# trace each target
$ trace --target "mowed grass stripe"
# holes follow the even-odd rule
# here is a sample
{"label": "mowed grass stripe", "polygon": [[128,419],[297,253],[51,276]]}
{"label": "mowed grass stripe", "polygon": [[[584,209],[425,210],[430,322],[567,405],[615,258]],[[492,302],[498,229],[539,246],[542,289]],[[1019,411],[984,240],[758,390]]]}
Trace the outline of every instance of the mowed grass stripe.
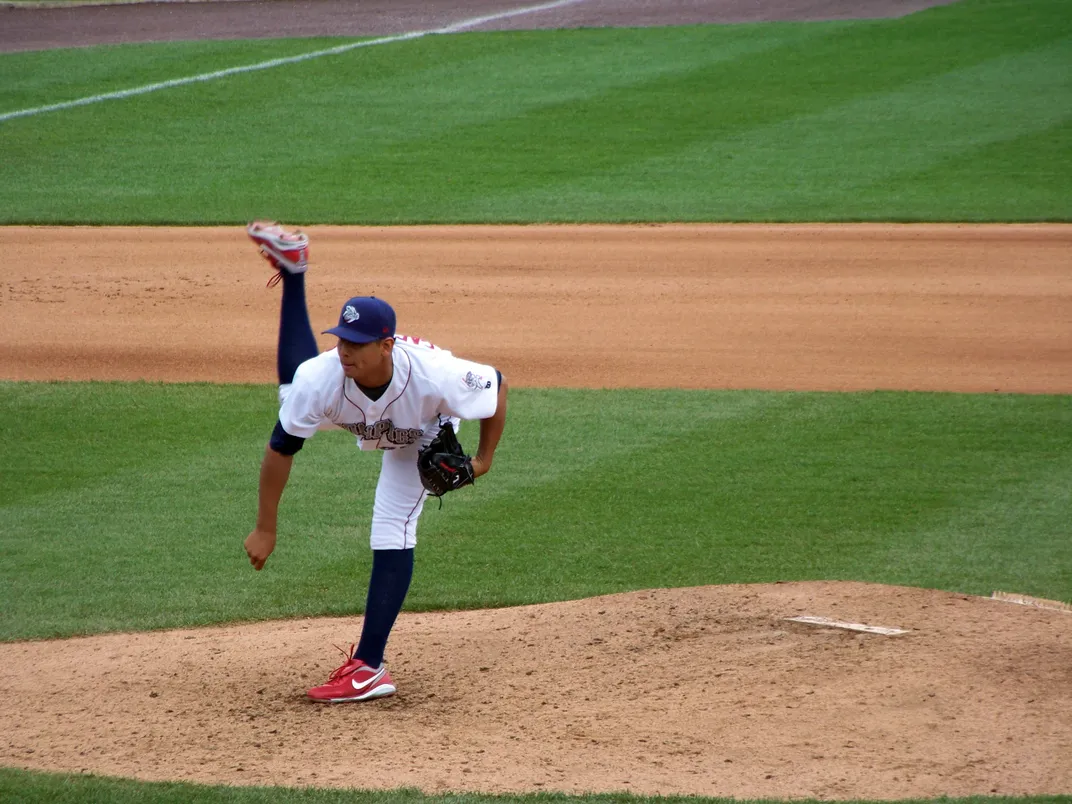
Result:
{"label": "mowed grass stripe", "polygon": [[[1041,597],[1072,599],[1072,550],[1062,523],[1072,520],[1072,500],[1055,492],[1072,476],[1072,400],[1066,397],[651,391],[582,391],[517,389],[493,477],[428,509],[421,522],[418,572],[406,606],[411,610],[491,607],[567,599],[641,588],[828,578],[914,585],[981,594],[1004,588]],[[258,465],[275,412],[273,388],[104,384],[3,384],[0,420],[8,450],[0,481],[0,578],[5,604],[0,614],[0,638],[9,639],[361,611],[370,556],[367,539],[379,456],[359,454],[345,433],[320,433],[299,455],[283,505],[280,545],[264,573],[252,572],[240,547],[255,515]],[[476,425],[467,425],[462,442],[473,443]]]}
{"label": "mowed grass stripe", "polygon": [[[102,191],[115,192],[107,202],[139,208],[168,206],[175,215],[199,198],[200,213],[220,220],[226,213],[211,206],[237,192],[253,217],[267,203],[277,209],[299,199],[312,204],[302,218],[331,222],[357,203],[371,211],[406,204],[414,197],[433,214],[434,186],[453,185],[453,194],[466,193],[466,185],[482,186],[491,156],[480,134],[469,147],[470,134],[486,129],[491,138],[503,119],[525,118],[530,109],[567,104],[585,105],[605,86],[631,85],[640,77],[691,70],[698,60],[719,60],[773,46],[771,38],[757,28],[739,44],[730,39],[720,53],[696,48],[696,30],[670,31],[654,53],[646,32],[530,32],[462,37],[435,37],[407,44],[407,50],[387,47],[295,65],[267,76],[252,73],[217,84],[178,88],[165,93],[128,99],[121,106],[81,108],[57,117],[12,121],[0,128],[0,135],[21,166],[48,158],[41,182],[28,184],[18,202],[23,208],[54,204],[55,192],[73,183],[81,194],[90,194],[105,175]],[[279,167],[280,159],[301,166],[302,182],[297,184]],[[811,35],[810,29],[781,26],[784,36],[794,39]],[[469,174],[465,182],[454,182],[460,166]],[[210,181],[213,191],[203,195],[197,187]],[[315,131],[315,149],[302,144]],[[300,108],[281,100],[300,97]],[[523,139],[543,136],[536,130]],[[444,160],[449,151],[463,152]]]}
{"label": "mowed grass stripe", "polygon": [[[290,39],[216,40],[109,45],[0,54],[0,114],[56,103],[70,102],[96,95],[133,89],[140,86],[297,55],[358,41],[350,38],[322,38],[318,39]],[[128,114],[117,106],[110,110],[112,115]]]}
{"label": "mowed grass stripe", "polygon": [[[367,804],[742,804],[740,799],[671,796],[645,797],[622,792],[571,796],[566,794],[546,792],[510,795],[493,795],[469,792],[428,795],[414,789],[380,790],[333,789],[206,785],[176,782],[143,782],[102,776],[69,774],[47,774],[0,768],[0,797],[12,804],[27,802],[54,804],[82,804],[87,801],[106,801],[112,804],[189,804],[324,804],[351,804],[357,800]],[[1067,804],[1069,796],[976,796],[964,798],[941,798],[943,804]],[[754,799],[755,804],[775,799]],[[801,804],[808,804],[812,800],[800,799]],[[897,804],[888,800],[883,804]],[[857,804],[869,804],[862,800]]]}
{"label": "mowed grass stripe", "polygon": [[[952,197],[941,183],[928,183],[928,166],[962,152],[1062,123],[1072,102],[1068,81],[1070,21],[1057,0],[967,0],[895,20],[614,30],[538,31],[432,37],[296,64],[268,74],[257,73],[39,118],[12,120],[0,127],[0,142],[11,158],[0,164],[0,220],[11,222],[232,222],[265,215],[294,221],[388,223],[487,221],[956,218],[977,205],[1007,219],[1059,219],[1067,209],[1067,183],[1055,177],[1048,192],[1010,201],[1009,181],[989,187],[990,166],[965,160],[964,195]],[[16,77],[34,73],[14,66],[22,54],[8,54],[0,66]],[[129,77],[152,50],[132,48]],[[907,199],[941,197],[917,213]],[[883,184],[898,179],[907,187],[890,195]],[[177,44],[161,62],[177,66]],[[1072,158],[1061,148],[1057,176]]]}
{"label": "mowed grass stripe", "polygon": [[[1039,569],[1056,557],[1068,556],[1068,491],[1072,486],[1072,473],[1064,457],[1040,463],[1036,471],[1024,474],[1015,462],[1008,463],[1003,456],[997,458],[999,480],[978,505],[951,510],[947,519],[937,519],[929,527],[909,534],[895,545],[883,545],[870,550],[872,564],[884,573],[914,573],[923,562],[936,577],[951,572],[990,573],[993,567],[1001,566],[1001,580],[995,579],[991,585],[1004,591],[1026,588],[1036,583]],[[1072,602],[1072,563],[1060,558],[1062,562],[1048,567],[1049,584],[1064,601]]]}
{"label": "mowed grass stripe", "polygon": [[901,210],[913,210],[912,216],[902,212],[903,218],[939,216],[957,207],[965,212],[958,217],[963,220],[991,221],[1010,220],[1009,209],[1015,209],[1020,220],[1072,220],[1072,192],[1054,195],[1054,188],[1067,186],[1072,148],[1072,119],[1065,117],[1063,121],[1040,130],[974,147],[957,153],[948,153],[941,161],[890,178],[886,184],[859,193],[861,218],[888,210],[885,200],[897,197]]}
{"label": "mowed grass stripe", "polygon": [[[1039,198],[1024,192],[1025,161],[1034,160],[1045,172],[1034,171],[1036,193],[1061,183],[1058,173],[1066,158],[1055,151],[1072,143],[1067,126],[1072,117],[1072,105],[1053,104],[1054,98],[1072,98],[1072,71],[1055,70],[1053,65],[1072,62],[1072,39],[1024,53],[1004,56],[888,92],[856,99],[815,114],[807,114],[723,136],[713,130],[710,139],[673,153],[646,158],[590,181],[586,175],[546,187],[506,191],[487,207],[469,210],[475,218],[494,206],[517,209],[520,221],[563,198],[574,202],[555,211],[564,221],[597,213],[605,196],[624,186],[632,190],[627,202],[617,207],[621,220],[640,220],[657,208],[656,220],[787,219],[843,217],[845,209],[855,206],[857,220],[913,219],[923,210],[961,220],[992,220],[1008,209],[1008,199],[1016,199],[1018,209],[1036,209]],[[1053,209],[1053,219],[1072,218],[1071,193]],[[664,189],[672,183],[676,192],[668,200]],[[836,140],[836,152],[826,146]],[[925,138],[907,132],[926,132]]]}
{"label": "mowed grass stripe", "polygon": [[[688,218],[688,209],[696,209],[696,219],[737,219],[738,193],[755,192],[755,183],[735,181],[734,168],[771,173],[784,185],[787,179],[827,201],[829,174],[840,169],[839,184],[854,176],[853,168],[884,171],[896,164],[900,150],[938,148],[940,153],[957,150],[959,142],[941,145],[950,128],[945,108],[952,102],[962,110],[954,125],[988,121],[995,110],[1004,113],[1004,128],[1040,125],[1033,118],[1038,106],[1018,97],[1025,86],[1031,99],[1046,96],[1044,125],[1068,116],[1072,99],[1066,72],[1058,67],[1069,64],[1067,43],[1047,49],[1044,45],[1069,34],[1068,24],[1028,33],[1024,21],[1010,17],[1000,35],[986,15],[972,17],[972,36],[954,36],[935,23],[937,9],[898,21],[869,21],[802,29],[824,34],[724,61],[701,64],[684,74],[637,79],[627,87],[611,87],[591,99],[541,108],[501,123],[497,138],[500,143],[523,141],[527,131],[554,132],[566,145],[536,171],[524,172],[520,184],[501,181],[504,174],[521,174],[518,163],[525,155],[503,149],[505,157],[485,166],[481,182],[510,188],[505,196],[474,212],[475,219],[497,205],[516,209],[521,221],[556,198],[575,199],[574,190],[589,188],[589,177],[604,177],[598,190],[585,195],[586,204],[556,210],[553,221],[596,215],[615,186],[628,186],[633,207],[650,208],[680,179],[697,191],[687,202],[660,211],[656,219]],[[714,26],[695,30],[713,52],[728,30]],[[588,144],[580,133],[587,121],[599,121],[601,142]],[[651,160],[661,160],[665,182],[653,181],[648,168]],[[988,77],[1003,77],[1011,67],[1014,78],[978,91]],[[706,199],[723,191],[730,202],[713,210]],[[1022,54],[1038,54],[1024,65],[1002,63]],[[767,182],[760,193],[767,205],[776,193]],[[807,213],[807,198],[792,210],[792,218]],[[455,165],[458,173],[474,171],[472,160]],[[636,190],[646,187],[650,196],[636,205]],[[841,162],[845,152],[861,157],[855,165]],[[469,140],[493,136],[486,130],[470,132]],[[809,173],[815,163],[829,166],[829,172]],[[620,219],[645,219],[638,208]],[[720,142],[727,142],[726,154],[710,153]],[[853,137],[865,137],[864,150],[854,148]],[[845,207],[845,197],[836,195],[828,200]],[[773,166],[766,159],[784,147]],[[1052,105],[1055,97],[1067,98],[1071,103]],[[935,121],[926,112],[943,112]],[[1042,92],[1033,84],[1043,77]]]}

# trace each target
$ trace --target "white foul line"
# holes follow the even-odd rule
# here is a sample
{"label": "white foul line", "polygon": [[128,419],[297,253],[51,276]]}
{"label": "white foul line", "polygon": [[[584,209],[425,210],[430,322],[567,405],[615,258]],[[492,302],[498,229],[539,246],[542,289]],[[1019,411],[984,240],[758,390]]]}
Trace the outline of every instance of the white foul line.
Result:
{"label": "white foul line", "polygon": [[266,69],[348,51],[356,48],[396,42],[423,36],[430,32],[417,32],[354,43],[324,50],[262,62],[256,64],[230,68],[209,73],[164,81],[130,89],[90,96],[70,101],[0,114],[0,122],[15,118],[29,116],[92,104],[108,100],[119,99],[150,93],[158,90],[214,80],[219,78]]}
{"label": "white foul line", "polygon": [[327,49],[198,75],[164,81],[129,89],[89,96],[74,100],[0,114],[0,122],[112,100],[126,98],[149,93],[159,90],[210,81],[234,75],[253,72],[301,62],[325,56],[341,54],[355,49],[416,39],[429,35],[454,33],[497,20],[548,10],[578,3],[585,0],[557,0],[552,2],[505,11],[490,15],[464,20],[442,28],[389,36],[342,45]]}
{"label": "white foul line", "polygon": [[540,5],[532,6],[501,12],[494,14],[466,20],[428,33],[437,33],[442,34],[456,32],[467,28],[474,27],[490,22],[519,15],[554,9],[560,7],[575,4],[585,0],[557,0],[553,2],[548,2]]}

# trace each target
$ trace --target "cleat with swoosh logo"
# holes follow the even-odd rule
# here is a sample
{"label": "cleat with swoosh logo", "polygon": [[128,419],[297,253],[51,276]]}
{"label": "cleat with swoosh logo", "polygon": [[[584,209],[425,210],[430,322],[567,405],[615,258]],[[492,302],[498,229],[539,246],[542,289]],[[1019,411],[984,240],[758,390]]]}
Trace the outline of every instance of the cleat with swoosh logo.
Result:
{"label": "cleat with swoosh logo", "polygon": [[374,668],[355,658],[350,658],[340,667],[333,671],[325,684],[310,689],[307,694],[311,700],[327,703],[334,703],[369,700],[392,695],[396,692],[396,688],[385,666]]}

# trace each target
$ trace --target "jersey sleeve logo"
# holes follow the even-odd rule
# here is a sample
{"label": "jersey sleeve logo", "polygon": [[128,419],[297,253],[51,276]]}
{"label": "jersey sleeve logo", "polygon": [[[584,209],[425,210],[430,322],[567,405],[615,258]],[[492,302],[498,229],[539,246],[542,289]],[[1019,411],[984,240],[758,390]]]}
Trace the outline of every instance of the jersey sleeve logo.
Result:
{"label": "jersey sleeve logo", "polygon": [[475,391],[485,390],[491,388],[491,381],[486,379],[480,375],[470,371],[464,376],[463,381],[464,385],[470,390]]}

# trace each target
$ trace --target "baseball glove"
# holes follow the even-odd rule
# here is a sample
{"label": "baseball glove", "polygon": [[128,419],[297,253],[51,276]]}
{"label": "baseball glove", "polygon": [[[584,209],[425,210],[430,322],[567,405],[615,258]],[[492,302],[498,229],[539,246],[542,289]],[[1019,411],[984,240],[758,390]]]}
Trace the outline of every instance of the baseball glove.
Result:
{"label": "baseball glove", "polygon": [[422,485],[432,496],[441,497],[446,493],[473,484],[475,480],[470,456],[466,455],[456,436],[452,423],[448,421],[440,426],[438,433],[428,445],[419,451],[417,463]]}

